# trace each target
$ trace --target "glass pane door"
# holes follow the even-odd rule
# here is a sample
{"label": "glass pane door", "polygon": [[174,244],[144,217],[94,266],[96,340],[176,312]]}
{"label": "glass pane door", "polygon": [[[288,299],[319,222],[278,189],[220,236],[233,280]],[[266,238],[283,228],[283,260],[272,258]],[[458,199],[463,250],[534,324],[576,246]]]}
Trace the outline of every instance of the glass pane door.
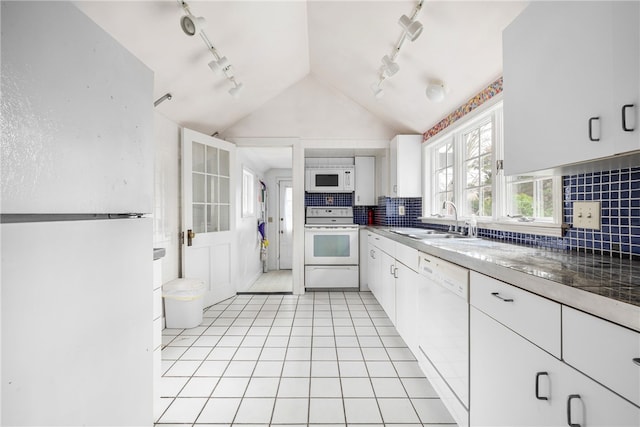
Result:
{"label": "glass pane door", "polygon": [[206,233],[222,231],[228,231],[230,227],[230,181],[229,177],[230,165],[229,151],[212,147],[192,141],[192,209],[193,231],[197,233]]}

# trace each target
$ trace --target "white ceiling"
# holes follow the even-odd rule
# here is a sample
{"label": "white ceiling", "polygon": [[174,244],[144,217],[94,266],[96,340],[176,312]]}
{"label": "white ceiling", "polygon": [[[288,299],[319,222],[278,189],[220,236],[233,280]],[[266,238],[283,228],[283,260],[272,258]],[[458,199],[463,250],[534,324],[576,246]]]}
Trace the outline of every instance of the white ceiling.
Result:
{"label": "white ceiling", "polygon": [[[170,91],[174,98],[158,106],[157,110],[180,125],[206,133],[220,132],[247,116],[311,73],[315,78],[339,91],[400,133],[422,133],[502,74],[501,31],[526,6],[527,2],[503,1],[426,1],[418,17],[425,29],[416,42],[405,42],[398,59],[401,71],[384,83],[385,95],[380,99],[374,98],[369,86],[376,80],[381,57],[391,52],[400,35],[398,18],[413,11],[417,1],[302,1],[194,1],[188,3],[194,15],[207,18],[205,30],[212,43],[233,65],[237,78],[245,87],[239,99],[232,98],[226,91],[232,86],[227,80],[212,73],[206,64],[213,58],[199,37],[187,37],[178,24],[183,12],[177,1],[86,1],[75,4],[155,72],[155,100]],[[444,102],[435,104],[428,101],[423,93],[430,78],[443,79],[451,90]]]}

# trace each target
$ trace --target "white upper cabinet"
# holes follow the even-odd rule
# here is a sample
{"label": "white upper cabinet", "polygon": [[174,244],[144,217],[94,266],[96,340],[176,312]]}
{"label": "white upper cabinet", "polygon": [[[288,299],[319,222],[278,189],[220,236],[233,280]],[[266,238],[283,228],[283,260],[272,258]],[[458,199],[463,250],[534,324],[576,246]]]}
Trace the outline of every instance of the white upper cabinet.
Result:
{"label": "white upper cabinet", "polygon": [[389,163],[389,184],[387,194],[390,197],[422,197],[421,174],[421,146],[423,138],[422,135],[398,135],[390,142]]}
{"label": "white upper cabinet", "polygon": [[355,183],[354,206],[371,206],[377,204],[375,194],[375,157],[355,157]]}
{"label": "white upper cabinet", "polygon": [[640,96],[639,41],[640,8],[638,2],[533,2],[503,31],[504,95],[504,171],[508,176],[543,170],[560,170],[563,166],[600,159],[640,149],[640,133],[638,116]]}

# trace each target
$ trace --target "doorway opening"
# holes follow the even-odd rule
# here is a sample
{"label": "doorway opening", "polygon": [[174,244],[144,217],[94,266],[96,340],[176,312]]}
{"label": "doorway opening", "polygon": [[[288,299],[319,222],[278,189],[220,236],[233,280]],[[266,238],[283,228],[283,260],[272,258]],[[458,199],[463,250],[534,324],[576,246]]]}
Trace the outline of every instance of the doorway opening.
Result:
{"label": "doorway opening", "polygon": [[244,167],[252,170],[257,183],[255,187],[261,189],[256,196],[261,208],[256,210],[255,216],[239,218],[239,249],[240,259],[244,259],[238,284],[238,293],[293,293],[292,266],[293,224],[292,149],[288,147],[268,147],[238,146],[237,151],[238,162]]}

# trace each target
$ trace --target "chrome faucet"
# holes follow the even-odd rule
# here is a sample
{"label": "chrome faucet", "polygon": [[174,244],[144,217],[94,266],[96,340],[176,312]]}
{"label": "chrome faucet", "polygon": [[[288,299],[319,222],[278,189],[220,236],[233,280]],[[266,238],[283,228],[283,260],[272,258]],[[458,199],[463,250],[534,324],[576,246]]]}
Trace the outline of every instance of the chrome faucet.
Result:
{"label": "chrome faucet", "polygon": [[452,232],[458,233],[458,216],[457,209],[456,205],[452,202],[447,200],[443,202],[442,208],[445,209],[447,206],[447,204],[451,205],[454,211],[454,215],[455,225],[453,229],[454,230],[451,230],[451,226],[449,231],[454,231]]}

